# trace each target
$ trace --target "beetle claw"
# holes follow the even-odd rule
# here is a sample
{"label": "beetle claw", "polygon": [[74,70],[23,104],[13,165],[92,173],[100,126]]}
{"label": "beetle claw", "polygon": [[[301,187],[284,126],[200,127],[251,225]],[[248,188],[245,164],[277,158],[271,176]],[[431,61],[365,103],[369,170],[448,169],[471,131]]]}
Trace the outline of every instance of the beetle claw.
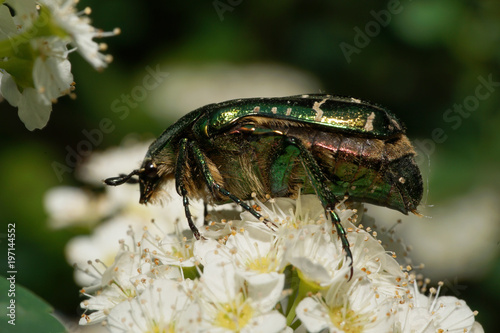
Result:
{"label": "beetle claw", "polygon": [[280,228],[275,224],[275,223],[264,218],[263,223],[270,229],[275,232]]}

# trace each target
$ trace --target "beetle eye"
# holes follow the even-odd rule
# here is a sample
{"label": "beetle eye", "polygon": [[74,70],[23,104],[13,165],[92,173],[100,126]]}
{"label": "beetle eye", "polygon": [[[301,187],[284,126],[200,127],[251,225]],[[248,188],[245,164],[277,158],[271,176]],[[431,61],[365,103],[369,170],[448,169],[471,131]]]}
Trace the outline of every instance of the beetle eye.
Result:
{"label": "beetle eye", "polygon": [[157,176],[157,169],[156,164],[150,161],[151,162],[146,163],[144,167],[144,171],[143,174],[147,177],[152,178]]}

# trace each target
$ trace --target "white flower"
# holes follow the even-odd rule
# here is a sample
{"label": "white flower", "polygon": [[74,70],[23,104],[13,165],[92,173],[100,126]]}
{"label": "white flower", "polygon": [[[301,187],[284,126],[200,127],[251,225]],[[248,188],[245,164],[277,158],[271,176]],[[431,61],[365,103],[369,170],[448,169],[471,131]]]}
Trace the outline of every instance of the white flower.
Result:
{"label": "white flower", "polygon": [[103,206],[99,203],[104,202],[99,197],[93,196],[88,192],[76,187],[64,186],[59,186],[50,189],[45,193],[44,200],[44,207],[49,216],[49,226],[55,229],[66,227],[75,224],[87,224],[91,221],[95,221],[104,215]]}
{"label": "white flower", "polygon": [[394,321],[392,307],[392,300],[379,297],[375,291],[372,282],[365,277],[353,277],[350,282],[344,281],[331,285],[323,298],[320,294],[311,297],[307,297],[302,300],[297,307],[296,313],[309,332],[319,332],[326,328],[331,332],[388,332]]}
{"label": "white flower", "polygon": [[[111,265],[119,251],[119,242],[126,237],[127,229],[130,227],[126,224],[127,220],[122,219],[113,219],[106,222],[96,228],[90,236],[82,235],[72,238],[66,245],[65,252],[67,261],[71,264],[75,264],[79,266],[84,266],[87,261],[99,258],[102,263],[106,265]],[[75,272],[75,279],[78,284],[84,286],[92,282],[84,272],[77,270]]]}
{"label": "white flower", "polygon": [[125,332],[143,333],[156,332],[197,332],[200,313],[199,305],[194,301],[190,291],[193,287],[193,283],[187,281],[179,282],[167,279],[158,279],[148,286],[140,296],[121,303],[111,310],[105,325],[109,328],[110,332],[122,333]]}
{"label": "white flower", "polygon": [[33,49],[37,50],[39,55],[35,60],[33,70],[33,76],[34,86],[41,96],[45,104],[49,105],[53,103],[60,97],[68,94],[72,91],[73,76],[71,72],[71,64],[67,58],[68,51],[66,46],[67,42],[63,41],[56,37],[34,39],[31,42]]}
{"label": "white flower", "polygon": [[[272,239],[269,239],[269,235],[255,228],[249,223],[245,225],[252,231],[245,230],[241,227],[237,227],[240,231],[230,235],[225,244],[209,239],[196,242],[194,252],[196,256],[205,267],[211,267],[215,265],[232,265],[231,271],[239,282],[245,285],[248,295],[252,295],[252,299],[266,308],[272,308],[282,296],[285,276],[280,269],[279,256],[277,253],[281,251],[274,246]],[[207,277],[206,272],[203,273],[204,279]]]}
{"label": "white flower", "polygon": [[225,258],[214,253],[210,258],[210,265],[205,266],[199,288],[198,301],[200,305],[202,317],[200,324],[203,331],[214,332],[281,332],[286,326],[286,321],[284,316],[274,309],[281,297],[282,283],[275,284],[274,288],[277,292],[270,290],[265,290],[265,294],[256,289],[247,288],[244,280],[239,278],[232,264],[227,262]]}
{"label": "white flower", "polygon": [[[280,239],[285,239],[285,264],[290,263],[299,270],[299,275],[304,279],[316,284],[321,288],[325,288],[339,279],[350,279],[350,264],[342,250],[342,245],[335,232],[332,236],[332,223],[324,218],[322,205],[315,195],[303,195],[297,202],[297,209],[295,215],[289,216],[286,223],[280,230]],[[382,245],[365,230],[354,226],[349,220],[355,218],[355,211],[343,208],[341,204],[336,209],[347,235],[353,257],[353,273],[361,272],[373,281],[379,291],[389,296],[396,296],[400,288],[404,275],[395,259],[385,251]],[[275,199],[278,207],[282,199]]]}
{"label": "white flower", "polygon": [[[37,18],[35,2],[31,0],[17,1],[11,4],[16,12],[16,16],[5,21],[4,37],[8,39],[13,50],[13,55],[4,59],[4,66],[10,70],[7,87],[2,89],[1,93],[12,106],[18,107],[18,113],[20,118],[29,130],[42,128],[47,124],[52,108],[52,103],[59,97],[70,93],[72,89],[73,77],[71,73],[71,65],[67,59],[68,52],[66,46],[67,42],[55,36],[34,38],[30,40],[21,35],[15,36],[15,32],[21,33],[29,28]],[[25,54],[22,58],[22,65],[15,62],[17,53],[20,49],[20,45],[29,42],[33,57],[32,64]],[[22,67],[33,66],[31,77],[23,77],[24,73]],[[10,76],[16,74],[16,81]],[[19,86],[17,82],[24,82]],[[8,8],[2,5],[1,8]],[[14,60],[14,65],[10,64]],[[12,27],[13,22],[16,26]]]}
{"label": "white flower", "polygon": [[177,228],[175,233],[164,235],[159,229],[156,234],[150,232],[149,228],[143,235],[141,244],[147,253],[148,257],[153,261],[157,261],[166,265],[174,265],[182,267],[193,267],[197,265],[197,260],[193,254],[193,244],[194,238],[189,234],[191,231],[184,228],[186,236],[182,233],[179,227],[179,220],[173,222]]}
{"label": "white flower", "polygon": [[[252,273],[251,272],[258,274],[263,273],[279,272],[282,269],[283,249],[275,234],[273,235],[267,227],[261,228],[261,222],[237,221],[232,221],[226,224],[227,228],[222,229],[220,243],[209,239],[195,243],[195,254],[199,257],[202,264],[206,264],[208,260],[206,256],[216,251],[220,256],[224,256],[227,260],[232,262],[239,271]],[[206,231],[210,231],[214,226],[219,227],[213,223]],[[227,229],[229,229],[229,234],[225,234]],[[215,232],[211,233],[207,232],[204,234],[215,234]]]}
{"label": "white flower", "polygon": [[109,32],[103,32],[90,25],[90,19],[86,15],[90,14],[90,7],[81,12],[77,12],[75,7],[79,0],[40,0],[41,4],[47,6],[50,10],[56,24],[64,30],[70,36],[72,45],[76,47],[78,52],[96,69],[101,69],[106,67],[108,63],[112,60],[111,56],[99,52],[106,47],[93,41],[94,38],[99,38],[109,36],[113,36],[119,33],[119,29]]}
{"label": "white flower", "polygon": [[478,324],[474,325],[476,312],[471,311],[471,310],[464,301],[452,296],[438,296],[442,283],[439,284],[438,290],[431,289],[431,296],[425,296],[418,291],[416,281],[411,292],[412,297],[409,302],[401,304],[393,332],[409,333],[417,331],[422,333],[445,332],[453,332],[457,333],[468,332],[482,332],[482,327]]}
{"label": "white flower", "polygon": [[282,245],[275,236],[273,236],[266,230],[264,231],[255,227],[255,223],[247,223],[245,227],[240,229],[241,231],[229,236],[225,246],[229,251],[224,252],[235,266],[237,276],[247,285],[248,293],[252,295],[253,299],[260,302],[262,306],[267,302],[273,303],[265,305],[271,307],[275,305],[277,299],[281,298],[282,289],[284,285],[285,277],[281,270],[284,251]]}
{"label": "white flower", "polygon": [[[84,316],[80,320],[80,325],[89,324],[93,324],[104,320],[111,309],[118,304],[128,299],[137,295],[136,286],[133,281],[135,277],[143,271],[150,271],[150,264],[142,260],[139,251],[129,251],[123,248],[116,257],[114,263],[105,270],[95,285],[83,289],[83,293],[91,298],[81,302],[80,306],[87,311],[96,311]],[[93,295],[88,294],[88,292],[94,292],[99,291]]]}
{"label": "white flower", "polygon": [[[44,127],[47,123],[52,109],[52,105],[59,97],[70,94],[73,89],[73,76],[71,72],[71,64],[67,58],[69,52],[66,46],[70,42],[91,65],[98,69],[104,68],[111,60],[111,56],[104,55],[99,52],[105,48],[105,44],[97,44],[92,39],[96,37],[112,36],[119,33],[119,29],[109,32],[101,32],[89,24],[90,20],[85,15],[90,13],[90,8],[82,12],[77,12],[75,6],[78,1],[74,0],[41,0],[37,2],[33,0],[5,1],[14,10],[16,15],[12,17],[7,6],[0,4],[0,42],[2,75],[1,94],[13,106],[18,107],[20,118],[29,130],[39,129]],[[3,79],[7,73],[13,80],[7,84]]]}

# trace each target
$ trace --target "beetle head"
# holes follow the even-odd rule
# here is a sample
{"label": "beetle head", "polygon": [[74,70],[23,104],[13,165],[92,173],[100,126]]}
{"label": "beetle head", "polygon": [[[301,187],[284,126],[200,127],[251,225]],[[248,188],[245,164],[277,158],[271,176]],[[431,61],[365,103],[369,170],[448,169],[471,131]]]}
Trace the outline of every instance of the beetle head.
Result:
{"label": "beetle head", "polygon": [[[121,174],[117,177],[108,178],[104,180],[104,183],[108,185],[115,186],[121,185],[125,183],[135,183],[139,182],[140,186],[140,204],[147,204],[151,199],[157,188],[160,181],[160,177],[158,173],[158,169],[156,164],[150,159],[146,159],[140,169],[133,170],[129,175]],[[132,177],[138,175],[138,179]]]}
{"label": "beetle head", "polygon": [[147,204],[150,200],[152,198],[153,194],[157,188],[160,181],[160,177],[158,173],[158,169],[156,163],[149,159],[146,159],[143,164],[142,169],[141,167],[139,176],[140,190],[140,204]]}

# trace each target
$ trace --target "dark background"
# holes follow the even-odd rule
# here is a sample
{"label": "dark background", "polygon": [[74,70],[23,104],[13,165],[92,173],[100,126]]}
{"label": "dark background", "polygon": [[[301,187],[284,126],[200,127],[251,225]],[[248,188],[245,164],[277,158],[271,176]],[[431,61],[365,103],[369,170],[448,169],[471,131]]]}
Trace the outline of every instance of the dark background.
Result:
{"label": "dark background", "polygon": [[[229,63],[235,67],[255,63],[284,65],[307,72],[317,78],[325,92],[370,100],[388,107],[406,124],[409,138],[427,142],[436,128],[441,128],[447,137],[444,143],[435,143],[435,150],[421,155],[425,164],[429,156],[432,164],[430,201],[438,203],[486,186],[498,193],[500,158],[500,90],[498,86],[466,118],[461,116],[452,121],[442,118],[446,111],[475,93],[479,76],[500,82],[500,3],[494,0],[488,1],[380,1],[331,2],[309,1],[175,1],[88,1],[80,2],[80,8],[91,6],[93,25],[108,31],[120,26],[122,34],[105,40],[114,60],[104,72],[96,72],[75,52],[70,55],[78,99],[61,98],[54,107],[46,129],[29,132],[17,117],[17,111],[4,101],[0,106],[0,216],[2,225],[16,222],[17,282],[26,286],[67,316],[78,316],[79,293],[72,279],[73,270],[64,258],[64,245],[72,236],[90,232],[82,227],[53,231],[46,224],[47,217],[43,207],[43,195],[49,188],[61,185],[80,185],[72,173],[65,173],[61,183],[51,166],[54,161],[65,164],[66,146],[75,147],[84,137],[81,131],[97,128],[102,118],[110,118],[116,128],[94,149],[102,150],[119,144],[125,136],[134,133],[143,139],[156,136],[179,116],[173,114],[170,121],[156,121],[148,112],[146,103],[139,103],[123,121],[109,108],[114,100],[140,83],[146,67],[158,64],[166,71],[180,63],[187,67],[215,63]],[[488,264],[487,273],[474,278],[460,279],[460,284],[468,286],[459,295],[472,309],[480,311],[477,319],[487,331],[492,331],[497,318],[494,308],[500,297],[500,261],[496,253],[497,260]],[[358,48],[348,61],[341,48],[342,42]],[[190,97],[196,101],[197,91],[192,89]],[[168,113],[169,100],[165,100],[165,113]],[[471,233],[470,241],[477,241]]]}

